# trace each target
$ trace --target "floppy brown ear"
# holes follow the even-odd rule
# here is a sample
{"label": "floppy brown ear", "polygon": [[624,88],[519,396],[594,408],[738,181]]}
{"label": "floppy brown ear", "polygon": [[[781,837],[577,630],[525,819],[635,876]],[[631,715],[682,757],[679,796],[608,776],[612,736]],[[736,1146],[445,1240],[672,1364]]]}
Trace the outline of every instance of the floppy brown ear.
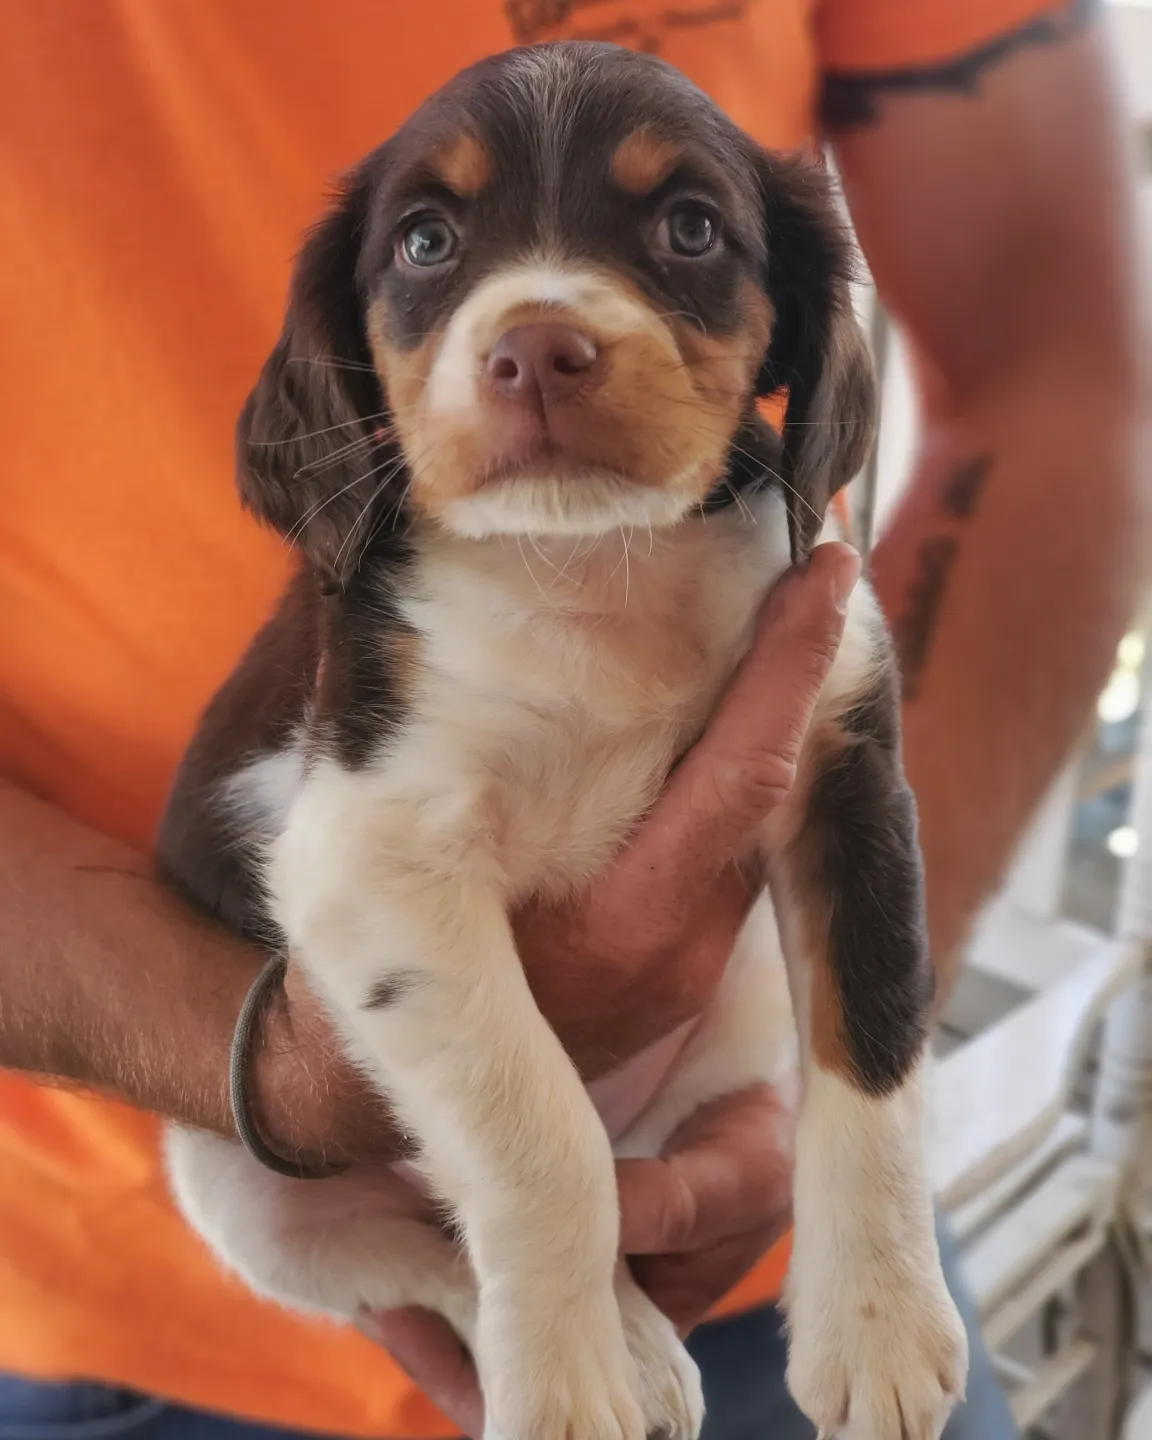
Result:
{"label": "floppy brown ear", "polygon": [[309,235],[297,259],[283,331],[241,413],[236,432],[237,482],[244,507],[297,544],[331,584],[340,585],[353,570],[390,489],[385,479],[402,464],[392,442],[386,403],[365,336],[363,297],[357,282],[357,266],[367,219],[369,184],[366,177],[353,175],[337,198],[332,210]]}
{"label": "floppy brown ear", "polygon": [[805,561],[819,533],[830,498],[862,469],[874,441],[877,391],[872,359],[852,307],[853,245],[845,221],[837,211],[827,174],[813,163],[763,155],[760,166],[765,205],[767,249],[767,289],[774,310],[771,344],[758,380],[758,394],[765,396],[787,391],[783,459],[792,561]]}

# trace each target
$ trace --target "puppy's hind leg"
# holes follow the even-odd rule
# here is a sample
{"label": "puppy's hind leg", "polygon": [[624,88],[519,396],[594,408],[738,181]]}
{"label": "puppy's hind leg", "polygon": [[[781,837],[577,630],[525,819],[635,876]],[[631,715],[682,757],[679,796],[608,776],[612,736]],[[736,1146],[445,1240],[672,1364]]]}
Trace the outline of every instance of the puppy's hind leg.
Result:
{"label": "puppy's hind leg", "polygon": [[884,673],[815,729],[795,812],[789,819],[793,833],[771,875],[801,1041],[805,1088],[798,1125],[794,1201],[796,1228],[787,1295],[790,1335],[789,1383],[795,1398],[823,1434],[851,1440],[936,1440],[964,1385],[967,1363],[966,1335],[942,1276],[923,1141],[924,1065],[932,985],[922,913],[922,888],[913,803],[899,762],[896,694]]}
{"label": "puppy's hind leg", "polygon": [[237,1144],[212,1135],[173,1127],[166,1134],[166,1158],[174,1195],[184,1215],[222,1261],[260,1295],[295,1310],[343,1321],[354,1319],[361,1308],[378,1310],[414,1305],[443,1314],[467,1345],[475,1343],[476,1283],[463,1249],[426,1220],[420,1197],[392,1172],[339,1176],[313,1184],[285,1178],[264,1169]]}

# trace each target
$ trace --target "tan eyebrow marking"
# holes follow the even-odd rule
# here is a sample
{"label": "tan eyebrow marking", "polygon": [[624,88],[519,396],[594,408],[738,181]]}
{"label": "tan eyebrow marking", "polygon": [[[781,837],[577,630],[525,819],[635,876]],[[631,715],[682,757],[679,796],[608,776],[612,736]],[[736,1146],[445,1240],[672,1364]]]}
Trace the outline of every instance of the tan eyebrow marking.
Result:
{"label": "tan eyebrow marking", "polygon": [[632,194],[643,195],[650,193],[670,174],[681,157],[682,152],[679,145],[655,133],[648,125],[640,127],[625,138],[616,149],[610,166],[613,179],[622,188]]}
{"label": "tan eyebrow marking", "polygon": [[470,133],[464,132],[440,147],[431,158],[431,166],[448,187],[464,198],[475,198],[490,180],[492,172],[492,157],[480,140]]}

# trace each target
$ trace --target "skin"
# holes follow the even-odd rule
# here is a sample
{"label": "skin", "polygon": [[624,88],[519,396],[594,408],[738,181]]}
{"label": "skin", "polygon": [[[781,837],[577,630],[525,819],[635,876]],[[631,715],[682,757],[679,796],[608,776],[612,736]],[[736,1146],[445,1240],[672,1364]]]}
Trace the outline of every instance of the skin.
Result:
{"label": "skin", "polygon": [[[1145,320],[1135,245],[1133,172],[1104,37],[1089,23],[1049,40],[1023,44],[985,72],[976,95],[943,91],[879,97],[876,119],[834,137],[837,157],[862,245],[882,294],[913,344],[924,423],[922,448],[912,483],[873,555],[874,583],[897,637],[926,624],[927,638],[903,712],[905,763],[918,798],[928,886],[929,929],[946,996],[975,907],[998,884],[1013,847],[1047,785],[1081,734],[1137,602],[1148,556],[1149,405],[1142,367]],[[922,602],[927,548],[943,537],[955,543],[939,601],[926,616]]]}
{"label": "skin", "polygon": [[[923,450],[904,501],[874,554],[874,581],[912,675],[904,710],[906,768],[919,799],[932,945],[946,996],[971,916],[998,881],[1041,792],[1081,731],[1135,602],[1148,537],[1139,462],[1146,411],[1140,396],[1131,182],[1101,38],[1085,23],[1002,50],[968,90],[922,78],[914,88],[871,88],[865,117],[832,137],[854,217],[876,281],[916,349],[925,423]],[[522,915],[517,929],[536,996],[587,1077],[600,1073],[699,1010],[715,983],[749,897],[739,876],[717,864],[782,794],[811,702],[838,635],[831,554],[775,592],[776,610],[727,705],[605,884],[571,911]],[[0,1064],[113,1091],[145,1108],[231,1134],[224,1080],[230,1028],[261,958],[192,917],[150,880],[144,859],[14,790],[0,792]],[[786,1221],[789,1142],[785,1098],[761,1091],[727,1100],[696,1117],[665,1158],[620,1166],[625,1247],[654,1296],[686,1328],[755,1260]],[[268,1137],[287,1153],[374,1162],[394,1156],[397,1136],[335,1057],[323,1019],[291,973],[252,1079],[257,1112]],[[459,1344],[427,1315],[400,1314],[363,1321],[452,1417],[476,1434],[479,1396]]]}

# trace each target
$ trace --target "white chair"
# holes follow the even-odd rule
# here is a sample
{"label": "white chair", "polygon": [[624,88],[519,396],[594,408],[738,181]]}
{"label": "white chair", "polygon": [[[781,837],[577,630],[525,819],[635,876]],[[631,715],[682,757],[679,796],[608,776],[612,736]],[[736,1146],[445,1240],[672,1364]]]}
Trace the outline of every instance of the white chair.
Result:
{"label": "white chair", "polygon": [[[1046,1431],[1077,1440],[1115,1440],[1122,1432],[1135,1343],[1133,1282],[1152,1234],[1152,1145],[1148,1144],[1152,1087],[1152,983],[1146,977],[1147,944],[1152,934],[1152,844],[1126,864],[1115,937],[1028,908],[1010,891],[990,906],[973,938],[970,967],[1029,996],[938,1064],[935,1080],[933,1166],[938,1198],[962,1247],[964,1268],[1017,1420],[1023,1430],[1043,1418]],[[1131,819],[1132,826],[1152,839],[1152,718],[1143,731]],[[1091,1113],[1077,1113],[1068,1106],[1090,1043],[1105,1018]],[[1026,1364],[1004,1350],[1027,1327],[1039,1326],[1040,1352]],[[1152,1408],[1147,1403],[1127,1420],[1126,1440],[1152,1440]]]}
{"label": "white chair", "polygon": [[[977,946],[1028,945],[1065,970],[1063,976],[938,1063],[934,1088],[933,1171],[938,1199],[961,1246],[964,1271],[980,1312],[984,1335],[1008,1389],[1012,1410],[1022,1430],[1033,1424],[1081,1380],[1096,1373],[1096,1383],[1082,1384],[1081,1408],[1096,1412],[1090,1425],[1063,1424],[1064,1433],[1079,1440],[1112,1440],[1121,1395],[1127,1282],[1112,1246],[1124,1170],[1092,1153],[1089,1121],[1069,1111],[1068,1103],[1090,1039],[1111,999],[1139,974],[1139,951],[1062,922],[1047,927],[1018,912],[999,913],[985,921]],[[1038,1318],[1044,1327],[1047,1353],[1028,1366],[1004,1354],[1005,1345]],[[1059,1333],[1049,1307],[1072,1286],[1081,1292],[1065,1334]]]}

